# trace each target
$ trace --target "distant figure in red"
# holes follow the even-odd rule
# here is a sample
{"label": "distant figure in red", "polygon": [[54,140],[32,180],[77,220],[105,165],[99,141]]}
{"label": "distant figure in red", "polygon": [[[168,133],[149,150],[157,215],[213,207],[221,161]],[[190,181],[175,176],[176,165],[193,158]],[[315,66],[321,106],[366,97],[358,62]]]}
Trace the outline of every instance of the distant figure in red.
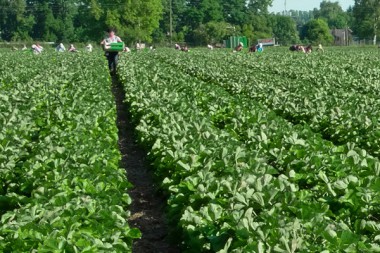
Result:
{"label": "distant figure in red", "polygon": [[312,45],[308,45],[305,49],[305,53],[312,53]]}
{"label": "distant figure in red", "polygon": [[234,51],[237,52],[238,52],[242,51],[243,47],[243,43],[241,42],[237,45],[239,46],[236,46]]}
{"label": "distant figure in red", "polygon": [[293,45],[288,49],[293,52],[298,51],[296,52],[311,53],[312,51],[312,45],[307,45],[309,46],[305,47],[301,45]]}
{"label": "distant figure in red", "polygon": [[77,52],[77,50],[72,43],[71,45],[70,43],[70,47],[68,51],[69,52],[73,52],[73,53]]}

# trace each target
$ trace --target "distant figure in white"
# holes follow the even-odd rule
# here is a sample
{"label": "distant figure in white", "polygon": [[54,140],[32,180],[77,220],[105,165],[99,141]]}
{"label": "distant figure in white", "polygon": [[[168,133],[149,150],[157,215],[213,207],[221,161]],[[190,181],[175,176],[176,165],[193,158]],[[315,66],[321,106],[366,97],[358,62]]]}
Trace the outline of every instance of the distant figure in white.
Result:
{"label": "distant figure in white", "polygon": [[93,47],[92,44],[88,44],[86,47],[86,51],[88,52],[92,52],[93,51]]}
{"label": "distant figure in white", "polygon": [[323,46],[320,44],[319,43],[317,50],[316,49],[317,52],[320,51],[324,52]]}
{"label": "distant figure in white", "polygon": [[211,50],[215,49],[214,48],[213,46],[209,44],[208,46],[207,44],[207,48]]}
{"label": "distant figure in white", "polygon": [[66,50],[65,45],[64,47],[63,43],[60,43],[56,48],[56,52],[65,52]]}
{"label": "distant figure in white", "polygon": [[263,52],[264,50],[263,44],[261,43],[259,43],[256,47],[256,51],[259,52]]}
{"label": "distant figure in white", "polygon": [[181,50],[181,46],[179,44],[175,44],[175,49],[177,50]]}
{"label": "distant figure in white", "polygon": [[129,53],[127,52],[131,52],[130,48],[129,47],[125,47],[123,51],[124,52]]}
{"label": "distant figure in white", "polygon": [[24,43],[23,49],[22,47],[22,51],[28,50],[28,49]]}
{"label": "distant figure in white", "polygon": [[146,45],[145,47],[145,43],[137,43],[136,46],[137,51],[138,50],[145,49]]}
{"label": "distant figure in white", "polygon": [[68,51],[69,52],[77,52],[77,50],[72,43],[71,45],[70,43],[70,47]]}
{"label": "distant figure in white", "polygon": [[38,43],[32,45],[32,50],[34,54],[41,54],[43,50],[43,47]]}

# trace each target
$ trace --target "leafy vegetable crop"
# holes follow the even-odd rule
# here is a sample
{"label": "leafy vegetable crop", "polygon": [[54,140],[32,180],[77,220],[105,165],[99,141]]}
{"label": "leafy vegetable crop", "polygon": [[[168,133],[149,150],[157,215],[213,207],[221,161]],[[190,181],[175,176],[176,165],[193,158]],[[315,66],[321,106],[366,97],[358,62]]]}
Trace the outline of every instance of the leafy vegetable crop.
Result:
{"label": "leafy vegetable crop", "polygon": [[339,51],[327,54],[306,56],[301,54],[278,53],[265,55],[233,54],[213,52],[207,54],[196,52],[190,55],[175,53],[177,57],[167,54],[160,54],[156,56],[161,60],[170,63],[186,72],[203,80],[218,84],[233,94],[242,94],[250,97],[295,124],[307,124],[315,131],[337,144],[354,143],[375,156],[380,157],[380,144],[379,140],[380,132],[379,124],[380,114],[378,110],[380,103],[377,94],[380,74],[377,56],[365,51],[356,52],[352,50],[349,55]]}
{"label": "leafy vegetable crop", "polygon": [[[249,84],[234,79],[233,71],[237,66],[228,72],[224,67],[216,68],[226,63],[220,59],[247,60],[252,56],[239,56],[206,52],[183,54],[170,51],[158,51],[154,53],[137,53],[121,61],[120,77],[126,90],[126,100],[131,106],[131,111],[138,126],[137,131],[140,141],[149,151],[149,156],[155,168],[155,172],[162,181],[162,187],[169,195],[169,218],[175,232],[181,232],[184,252],[379,252],[380,226],[378,218],[380,200],[378,196],[380,167],[379,161],[354,143],[334,144],[307,124],[294,125],[262,100],[248,92]],[[270,77],[266,77],[267,83],[263,80],[259,87],[273,87]],[[208,67],[206,62],[211,59],[218,59],[211,62]],[[247,77],[241,73],[242,79]]]}
{"label": "leafy vegetable crop", "polygon": [[136,229],[130,228],[127,222],[128,216],[127,208],[131,201],[126,192],[130,185],[127,180],[123,169],[119,168],[120,156],[117,143],[116,112],[112,94],[110,88],[110,80],[104,59],[97,55],[63,55],[49,54],[37,56],[21,53],[1,53],[2,63],[0,81],[0,252],[131,252],[132,239],[140,237],[140,232]]}

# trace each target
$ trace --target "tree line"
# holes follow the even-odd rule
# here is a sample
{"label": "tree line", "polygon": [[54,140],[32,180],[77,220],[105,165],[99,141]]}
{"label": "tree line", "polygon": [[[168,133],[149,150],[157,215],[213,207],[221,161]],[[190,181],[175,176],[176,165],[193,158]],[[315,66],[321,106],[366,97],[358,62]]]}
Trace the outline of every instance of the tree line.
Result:
{"label": "tree line", "polygon": [[350,28],[358,38],[375,38],[380,29],[380,0],[355,0],[354,6],[344,11],[338,2],[322,1],[319,9],[308,11],[299,11],[293,10],[280,13],[269,13],[268,9],[274,0],[116,0],[0,0],[0,39],[4,41],[30,41],[34,40],[60,42],[76,42],[99,41],[107,27],[113,27],[117,29],[119,35],[129,43],[140,41],[152,43],[184,42],[194,45],[203,45],[209,43],[218,43],[229,36],[234,35],[241,35],[246,36],[252,41],[261,38],[275,38],[281,44],[292,44],[301,42],[330,44],[333,39],[330,33],[330,29],[337,28]]}

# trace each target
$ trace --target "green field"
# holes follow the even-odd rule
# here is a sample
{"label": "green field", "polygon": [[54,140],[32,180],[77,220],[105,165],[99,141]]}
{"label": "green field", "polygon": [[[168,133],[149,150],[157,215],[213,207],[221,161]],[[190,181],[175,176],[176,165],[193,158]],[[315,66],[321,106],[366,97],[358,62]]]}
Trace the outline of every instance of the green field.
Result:
{"label": "green field", "polygon": [[[170,226],[184,252],[194,253],[203,252],[285,252],[380,252],[380,109],[380,54],[377,48],[330,48],[324,53],[305,54],[288,52],[285,48],[268,48],[262,54],[232,53],[226,50],[192,50],[188,53],[165,49],[132,53],[121,56],[118,77],[124,89],[139,143],[147,152],[161,189],[168,196],[167,213]],[[130,252],[133,239],[140,237],[138,230],[130,228],[127,221],[130,201],[127,190],[130,185],[124,172],[119,167],[120,156],[117,144],[116,112],[105,60],[100,54],[60,54],[50,53],[36,56],[19,52],[1,52],[3,64],[0,73],[0,252],[29,252],[32,248],[42,252]]]}
{"label": "green field", "polygon": [[105,61],[101,55],[49,54],[37,55],[19,52],[1,52],[2,65],[0,72],[0,237],[0,252],[130,252],[132,239],[140,236],[138,231],[128,226],[128,206],[131,200],[127,193],[128,183],[124,170],[119,169],[120,156],[117,143],[116,110],[111,90],[111,81]]}

